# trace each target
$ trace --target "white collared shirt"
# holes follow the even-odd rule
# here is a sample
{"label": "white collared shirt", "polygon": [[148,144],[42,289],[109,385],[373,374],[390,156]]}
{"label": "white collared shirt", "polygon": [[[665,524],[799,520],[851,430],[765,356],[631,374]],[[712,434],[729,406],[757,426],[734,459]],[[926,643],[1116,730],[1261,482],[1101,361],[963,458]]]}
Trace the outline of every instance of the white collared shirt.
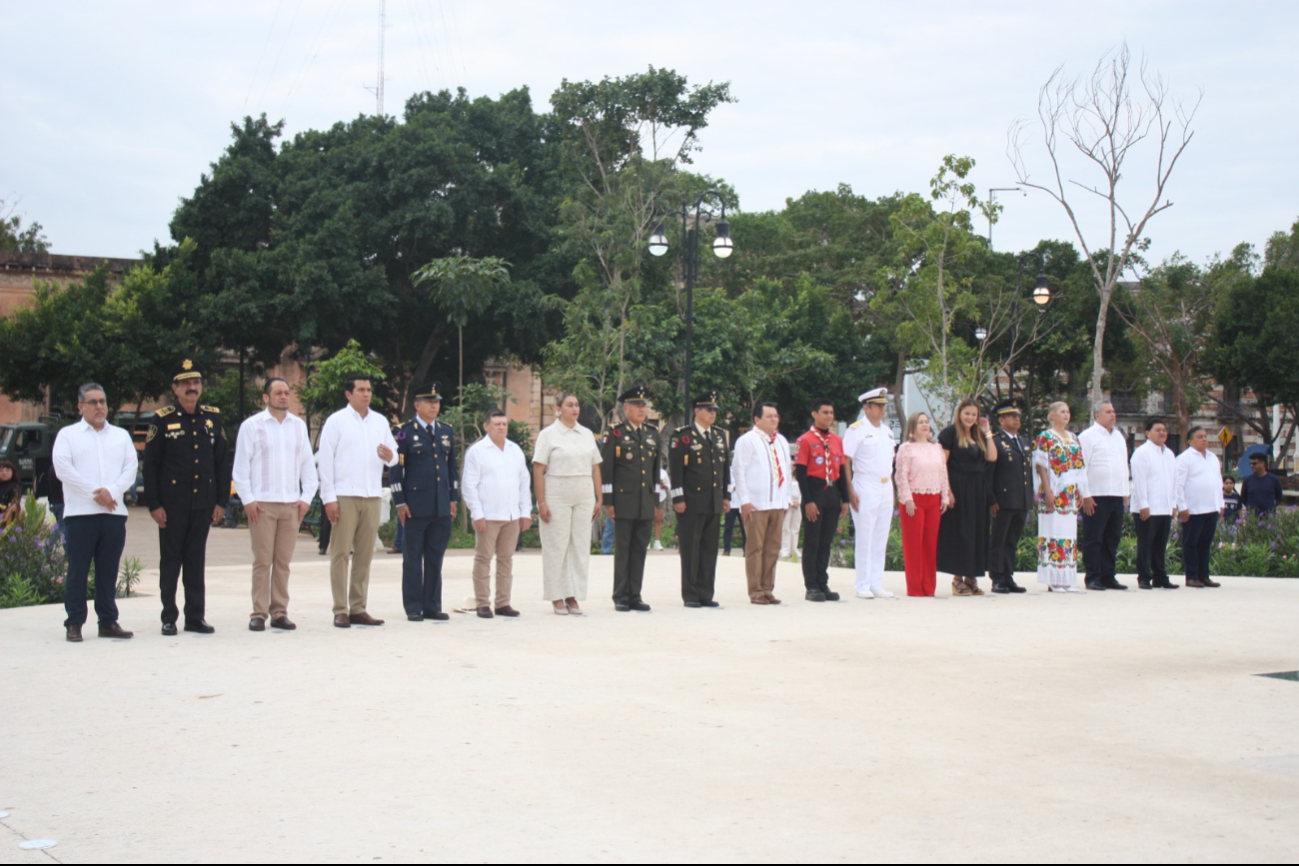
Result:
{"label": "white collared shirt", "polygon": [[1078,435],[1083,455],[1090,496],[1128,497],[1130,493],[1129,482],[1129,458],[1126,438],[1116,425],[1111,432],[1097,422]]}
{"label": "white collared shirt", "polygon": [[732,478],[735,495],[734,508],[748,504],[760,511],[788,509],[791,501],[791,493],[796,485],[792,475],[789,444],[781,434],[775,434],[774,440],[755,426],[736,440]]}
{"label": "white collared shirt", "polygon": [[854,486],[890,484],[893,469],[894,457],[894,442],[891,429],[883,424],[876,426],[865,418],[849,426],[843,438],[844,457],[851,462]]}
{"label": "white collared shirt", "polygon": [[[382,468],[398,463],[397,446],[386,418],[370,409],[364,417],[349,405],[331,415],[322,428],[319,441],[318,475],[322,504],[334,503],[341,496],[376,498],[382,494]],[[391,459],[385,462],[378,457],[377,448],[381,444],[386,445],[392,453]]]}
{"label": "white collared shirt", "polygon": [[236,491],[244,505],[254,502],[285,503],[310,502],[319,487],[306,423],[291,412],[278,422],[268,408],[242,422],[238,436],[232,477]]}
{"label": "white collared shirt", "polygon": [[1201,454],[1193,448],[1189,447],[1176,458],[1174,497],[1178,512],[1187,511],[1193,515],[1222,511],[1223,503],[1221,464],[1217,455],[1210,451]]}
{"label": "white collared shirt", "polygon": [[523,451],[516,443],[506,438],[503,447],[497,447],[487,435],[467,449],[461,480],[461,496],[469,508],[472,520],[484,519],[497,521],[517,519],[531,515],[530,475]]}
{"label": "white collared shirt", "polygon": [[1171,449],[1159,446],[1148,440],[1135,450],[1131,459],[1132,489],[1130,512],[1137,514],[1148,507],[1152,516],[1165,516],[1174,514],[1174,483],[1176,471],[1176,459]]}
{"label": "white collared shirt", "polygon": [[[84,419],[59,431],[53,447],[52,458],[55,471],[64,490],[64,517],[107,514],[125,517],[127,513],[123,494],[135,483],[139,461],[131,436],[126,430],[107,423],[98,432]],[[94,501],[94,491],[101,488],[106,489],[117,503],[116,509],[107,508]]]}

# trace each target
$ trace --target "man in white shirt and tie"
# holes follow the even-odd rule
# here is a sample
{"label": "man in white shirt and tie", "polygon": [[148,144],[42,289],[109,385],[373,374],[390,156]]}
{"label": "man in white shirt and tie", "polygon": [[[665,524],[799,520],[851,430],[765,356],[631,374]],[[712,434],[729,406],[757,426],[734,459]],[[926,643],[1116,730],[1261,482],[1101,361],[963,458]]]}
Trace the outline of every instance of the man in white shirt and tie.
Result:
{"label": "man in white shirt and tie", "polygon": [[1137,540],[1136,562],[1139,589],[1177,589],[1171,582],[1166,571],[1165,560],[1174,509],[1174,484],[1176,469],[1176,458],[1167,446],[1167,424],[1162,418],[1148,418],[1145,423],[1146,441],[1134,451],[1130,463],[1132,479],[1131,509]]}
{"label": "man in white shirt and tie", "polygon": [[232,480],[248,518],[253,557],[251,631],[264,631],[268,620],[272,628],[291,631],[297,627],[287,616],[289,570],[301,523],[319,486],[306,423],[288,411],[291,391],[286,379],[268,378],[263,389],[264,410],[242,422],[237,440]]}
{"label": "man in white shirt and tie", "polygon": [[[516,617],[521,614],[511,606],[512,560],[519,536],[531,526],[531,481],[526,459],[520,447],[508,438],[508,419],[500,408],[488,411],[483,427],[486,435],[466,450],[461,480],[461,498],[469,510],[476,536],[476,547],[473,576],[477,615],[483,619],[495,616]],[[494,609],[490,590],[491,559],[496,558],[496,588]]]}
{"label": "man in white shirt and tie", "polygon": [[865,417],[851,425],[845,433],[843,444],[849,484],[851,510],[855,531],[855,588],[857,597],[862,599],[894,598],[894,594],[884,589],[882,584],[887,544],[894,503],[892,474],[895,446],[892,432],[883,422],[889,398],[886,388],[876,388],[859,395]]}
{"label": "man in white shirt and tie", "polygon": [[1126,590],[1127,586],[1117,582],[1115,561],[1124,517],[1129,501],[1129,457],[1126,437],[1116,426],[1116,414],[1112,403],[1104,401],[1096,405],[1094,412],[1094,424],[1079,435],[1090,495],[1083,499],[1082,551],[1086,568],[1085,583],[1088,590]]}
{"label": "man in white shirt and tie", "polygon": [[1221,585],[1211,580],[1209,572],[1209,561],[1216,527],[1224,508],[1221,474],[1221,464],[1217,455],[1208,450],[1208,437],[1204,428],[1191,427],[1188,436],[1190,446],[1177,457],[1174,482],[1174,499],[1181,528],[1186,586],[1194,588],[1217,587]]}
{"label": "man in white shirt and tie", "polygon": [[78,406],[82,420],[59,431],[53,447],[52,461],[64,493],[64,523],[67,570],[65,581],[66,641],[82,642],[82,628],[88,616],[86,599],[88,574],[92,561],[96,569],[95,608],[98,619],[98,637],[126,639],[134,635],[120,626],[114,592],[126,535],[127,510],[123,502],[124,494],[137,480],[138,454],[128,432],[107,423],[108,405],[104,388],[96,383],[87,383],[78,390]]}
{"label": "man in white shirt and tie", "polygon": [[[320,436],[318,470],[321,496],[327,519],[332,523],[331,558],[331,581],[335,627],[346,628],[355,625],[382,626],[383,620],[372,617],[367,611],[369,571],[379,524],[383,466],[394,466],[397,461],[397,446],[388,422],[382,415],[369,409],[373,394],[370,377],[358,374],[347,378],[345,390],[348,406],[332,414],[323,425]],[[350,589],[348,575],[349,556],[351,561]]]}
{"label": "man in white shirt and tie", "polygon": [[736,440],[732,478],[735,495],[746,530],[746,573],[751,603],[760,605],[781,604],[774,596],[774,580],[781,544],[781,530],[794,486],[788,441],[778,432],[780,417],[774,403],[759,403],[753,409],[754,427]]}

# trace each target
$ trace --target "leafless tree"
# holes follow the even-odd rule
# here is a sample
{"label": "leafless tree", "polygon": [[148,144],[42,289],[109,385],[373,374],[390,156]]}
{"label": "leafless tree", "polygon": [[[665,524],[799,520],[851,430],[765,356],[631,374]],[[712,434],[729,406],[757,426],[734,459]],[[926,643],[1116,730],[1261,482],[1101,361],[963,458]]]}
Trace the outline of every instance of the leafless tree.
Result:
{"label": "leafless tree", "polygon": [[[1090,399],[1094,402],[1102,398],[1103,348],[1108,313],[1115,288],[1136,254],[1145,249],[1145,231],[1151,218],[1174,204],[1165,196],[1171,174],[1194,134],[1190,127],[1203,95],[1201,89],[1193,103],[1170,97],[1167,79],[1148,70],[1144,56],[1135,70],[1126,44],[1104,54],[1088,77],[1066,78],[1063,67],[1056,68],[1039,92],[1037,119],[1019,118],[1008,132],[1008,151],[1019,185],[1046,193],[1064,208],[1091,268],[1100,303],[1094,338]],[[1153,165],[1153,194],[1140,212],[1132,207],[1143,205],[1142,190],[1129,193],[1126,185],[1120,198],[1120,183],[1131,170],[1128,157],[1136,158],[1141,144],[1155,149]],[[1108,234],[1097,243],[1089,243],[1076,207],[1078,190],[1100,198],[1108,212]],[[1024,151],[1038,133],[1050,164],[1049,178],[1040,183],[1031,179]],[[1083,180],[1067,176],[1066,161],[1071,144],[1087,165]]]}

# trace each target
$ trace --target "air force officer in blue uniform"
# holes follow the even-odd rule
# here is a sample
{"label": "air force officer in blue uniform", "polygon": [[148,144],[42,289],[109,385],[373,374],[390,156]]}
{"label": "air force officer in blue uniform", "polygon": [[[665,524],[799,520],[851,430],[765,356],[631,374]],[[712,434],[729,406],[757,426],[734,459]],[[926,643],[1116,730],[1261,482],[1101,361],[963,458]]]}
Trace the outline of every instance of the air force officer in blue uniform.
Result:
{"label": "air force officer in blue uniform", "polygon": [[398,516],[404,528],[403,557],[403,601],[408,621],[448,620],[450,616],[442,611],[442,565],[459,499],[456,447],[452,427],[436,420],[442,406],[438,383],[431,383],[415,395],[416,417],[400,426],[394,434],[398,447],[398,464],[390,469],[391,492]]}

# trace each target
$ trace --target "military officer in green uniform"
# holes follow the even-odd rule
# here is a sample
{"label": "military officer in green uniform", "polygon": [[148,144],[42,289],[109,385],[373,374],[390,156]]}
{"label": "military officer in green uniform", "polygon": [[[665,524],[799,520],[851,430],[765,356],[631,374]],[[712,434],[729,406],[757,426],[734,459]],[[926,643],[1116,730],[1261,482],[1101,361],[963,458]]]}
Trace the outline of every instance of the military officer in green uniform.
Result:
{"label": "military officer in green uniform", "polygon": [[602,440],[602,461],[603,470],[602,499],[608,518],[614,520],[615,529],[613,602],[617,611],[650,611],[641,596],[647,548],[650,542],[657,501],[657,486],[660,473],[661,455],[659,433],[646,422],[650,394],[644,385],[636,385],[619,396],[627,421],[608,427]]}
{"label": "military officer in green uniform", "polygon": [[216,630],[205,621],[205,554],[209,528],[223,519],[230,492],[231,468],[227,460],[228,448],[217,407],[198,404],[204,386],[201,372],[191,359],[184,359],[173,371],[172,390],[178,402],[158,410],[147,432],[144,454],[144,502],[159,527],[160,550],[160,582],[162,633],[169,636],[177,634],[177,623],[180,613],[176,603],[177,585],[183,571],[185,631],[209,634]]}
{"label": "military officer in green uniform", "polygon": [[682,572],[682,595],[686,608],[719,607],[713,598],[721,516],[730,510],[730,443],[726,431],[715,428],[718,406],[718,393],[711,390],[693,400],[694,423],[676,430],[671,436],[669,452],[670,492],[677,517],[677,530]]}

